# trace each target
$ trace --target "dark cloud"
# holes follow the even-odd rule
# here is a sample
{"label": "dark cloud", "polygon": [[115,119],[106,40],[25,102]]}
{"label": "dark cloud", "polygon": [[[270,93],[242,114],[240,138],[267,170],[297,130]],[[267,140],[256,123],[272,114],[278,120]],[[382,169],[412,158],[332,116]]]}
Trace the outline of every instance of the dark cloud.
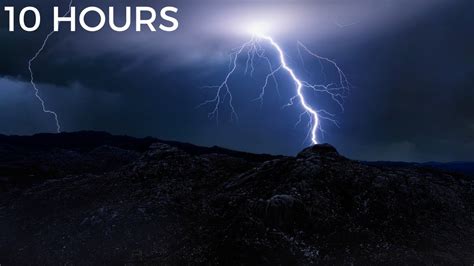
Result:
{"label": "dark cloud", "polygon": [[[180,8],[180,31],[173,33],[113,33],[106,30],[100,33],[62,32],[54,35],[44,52],[34,64],[35,75],[49,106],[59,113],[65,130],[95,129],[139,136],[149,135],[206,145],[220,145],[248,151],[292,154],[301,149],[306,131],[305,127],[294,127],[300,111],[296,108],[281,110],[284,100],[271,93],[262,108],[249,100],[256,96],[260,80],[237,76],[234,81],[236,104],[241,117],[239,124],[228,122],[229,114],[223,109],[219,127],[207,118],[207,109],[194,108],[213,93],[198,87],[220,82],[226,68],[228,51],[241,43],[246,37],[229,30],[234,25],[248,23],[237,19],[243,13],[254,18],[250,11],[267,13],[282,20],[276,34],[292,58],[297,58],[295,42],[298,38],[319,53],[337,60],[356,86],[347,101],[345,114],[340,115],[341,129],[325,124],[327,132],[324,140],[333,144],[350,157],[374,160],[472,160],[474,156],[474,51],[472,1],[465,0],[454,3],[443,1],[361,1],[359,5],[347,2],[309,1],[279,1],[270,6],[269,1],[172,1],[168,2],[138,1],[133,4],[162,6],[170,3]],[[0,83],[2,95],[0,132],[25,134],[55,129],[50,118],[40,110],[29,87],[26,63],[39,46],[50,25],[46,21],[41,31],[35,33],[5,32],[5,18],[1,17]],[[47,13],[52,3],[33,3]],[[106,5],[106,2],[81,1],[80,5]],[[308,68],[319,79],[319,68],[309,63]],[[15,1],[14,6],[26,5],[29,1]],[[282,86],[288,85],[288,79],[281,77]],[[125,3],[113,2],[117,6]]]}

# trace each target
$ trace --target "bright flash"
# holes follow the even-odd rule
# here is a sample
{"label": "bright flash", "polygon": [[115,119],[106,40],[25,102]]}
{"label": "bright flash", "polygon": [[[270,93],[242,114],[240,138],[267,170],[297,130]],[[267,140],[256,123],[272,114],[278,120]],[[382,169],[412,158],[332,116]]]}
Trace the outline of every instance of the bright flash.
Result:
{"label": "bright flash", "polygon": [[247,27],[248,33],[251,35],[261,36],[268,33],[270,30],[270,26],[268,23],[258,22],[253,22],[255,23],[250,23]]}
{"label": "bright flash", "polygon": [[[312,52],[300,42],[298,42],[298,49],[301,49],[320,62],[320,64],[329,64],[335,71],[338,77],[334,82],[327,84],[312,84],[304,80],[300,79],[294,69],[288,63],[282,48],[269,34],[269,24],[261,23],[254,23],[248,25],[246,29],[252,37],[249,41],[233,51],[230,56],[230,60],[229,71],[221,84],[216,86],[207,86],[207,88],[216,89],[216,93],[214,97],[200,104],[199,106],[210,105],[214,106],[211,112],[208,114],[210,118],[215,118],[218,122],[221,103],[227,102],[231,111],[231,119],[239,119],[233,104],[233,98],[229,84],[230,77],[239,69],[239,57],[243,56],[246,60],[244,73],[254,74],[255,64],[258,61],[268,64],[269,71],[265,78],[265,83],[260,89],[260,95],[255,99],[262,103],[270,80],[273,79],[275,86],[279,87],[275,76],[278,72],[282,71],[289,75],[293,81],[291,88],[294,94],[285,106],[292,106],[298,102],[302,110],[298,123],[301,122],[303,116],[307,116],[309,132],[308,133],[312,144],[318,144],[317,131],[322,131],[320,120],[327,120],[337,125],[339,125],[332,114],[323,109],[319,109],[312,105],[305,96],[307,93],[311,92],[329,95],[339,106],[343,110],[343,100],[347,95],[351,85],[340,67],[333,60],[318,55]],[[270,47],[272,52],[276,54],[278,63],[275,66],[267,55],[267,51],[263,46]]]}

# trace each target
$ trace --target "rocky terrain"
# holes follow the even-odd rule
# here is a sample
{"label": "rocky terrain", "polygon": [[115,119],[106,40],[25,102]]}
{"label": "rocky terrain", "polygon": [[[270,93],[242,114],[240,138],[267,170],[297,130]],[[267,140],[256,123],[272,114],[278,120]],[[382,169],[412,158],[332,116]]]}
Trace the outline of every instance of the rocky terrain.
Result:
{"label": "rocky terrain", "polygon": [[94,132],[83,132],[55,135],[42,134],[30,137],[0,136],[0,265],[116,265],[291,265],[472,265],[474,261],[474,186],[469,176],[430,168],[406,167],[358,162],[343,157],[331,145],[317,145],[304,150],[294,157],[249,154],[215,147],[205,148],[182,143],[161,141],[153,138],[137,139]]}

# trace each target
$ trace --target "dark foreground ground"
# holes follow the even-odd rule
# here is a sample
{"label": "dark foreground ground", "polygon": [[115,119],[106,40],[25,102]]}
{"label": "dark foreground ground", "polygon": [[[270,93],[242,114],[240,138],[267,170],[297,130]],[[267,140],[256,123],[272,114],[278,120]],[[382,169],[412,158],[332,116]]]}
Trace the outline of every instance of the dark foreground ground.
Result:
{"label": "dark foreground ground", "polygon": [[0,136],[0,265],[116,265],[195,265],[305,265],[310,264],[353,265],[474,265],[474,188],[470,176],[422,167],[361,163],[344,158],[330,145],[319,145],[304,150],[294,158],[243,153],[217,148],[203,148],[181,143],[163,142],[152,138],[140,139],[112,136],[104,133],[83,132],[70,134],[17,137]]}

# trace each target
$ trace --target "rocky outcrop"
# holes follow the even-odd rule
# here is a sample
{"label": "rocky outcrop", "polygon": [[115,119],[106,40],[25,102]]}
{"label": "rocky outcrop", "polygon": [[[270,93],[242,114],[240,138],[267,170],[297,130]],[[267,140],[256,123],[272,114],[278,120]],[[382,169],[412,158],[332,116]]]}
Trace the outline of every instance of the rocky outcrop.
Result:
{"label": "rocky outcrop", "polygon": [[18,188],[0,194],[0,264],[150,264],[169,265],[184,264],[277,265],[344,264],[367,265],[378,264],[465,265],[474,263],[474,221],[471,182],[460,175],[424,169],[371,166],[344,158],[331,145],[318,145],[306,149],[294,157],[278,157],[252,155],[215,149],[189,149],[157,141],[144,151],[106,146],[79,153],[79,157],[99,154],[106,162],[110,154],[118,154],[111,162],[124,158],[119,165],[102,172],[73,173],[24,188]]}

